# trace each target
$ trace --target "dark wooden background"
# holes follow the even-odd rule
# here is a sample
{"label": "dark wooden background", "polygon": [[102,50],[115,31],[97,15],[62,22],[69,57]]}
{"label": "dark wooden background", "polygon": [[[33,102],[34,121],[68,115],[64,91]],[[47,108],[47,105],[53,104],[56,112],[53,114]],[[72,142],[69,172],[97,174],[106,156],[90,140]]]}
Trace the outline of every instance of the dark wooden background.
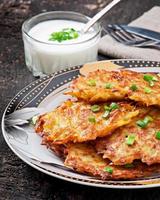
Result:
{"label": "dark wooden background", "polygon": [[[70,10],[80,12],[87,15],[92,16],[109,2],[109,0],[31,0],[0,0],[0,118],[2,115],[5,107],[11,98],[22,88],[35,79],[25,66],[24,59],[22,38],[21,37],[21,25],[25,19],[38,13],[53,10]],[[13,154],[6,144],[0,132],[0,200],[38,200],[42,199],[71,200],[75,199],[80,200],[86,199],[89,200],[99,200],[103,199],[108,200],[136,200],[134,199],[156,200],[160,199],[160,188],[140,190],[118,190],[93,188],[70,183],[50,177],[32,168],[21,161],[18,157]],[[127,23],[133,20],[152,7],[156,5],[160,5],[160,0],[122,0],[122,2],[106,15],[102,22],[104,26],[109,23]]]}

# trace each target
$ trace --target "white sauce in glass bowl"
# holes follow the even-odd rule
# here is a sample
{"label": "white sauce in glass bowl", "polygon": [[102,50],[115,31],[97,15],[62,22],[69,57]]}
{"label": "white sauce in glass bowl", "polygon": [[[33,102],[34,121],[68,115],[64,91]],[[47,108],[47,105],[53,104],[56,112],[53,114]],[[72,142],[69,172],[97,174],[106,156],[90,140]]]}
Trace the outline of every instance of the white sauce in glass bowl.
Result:
{"label": "white sauce in glass bowl", "polygon": [[28,34],[32,37],[42,42],[50,43],[52,44],[54,43],[59,44],[59,43],[58,41],[49,41],[49,36],[50,38],[51,33],[55,32],[62,31],[62,29],[67,28],[72,28],[79,32],[79,37],[75,39],[68,40],[61,42],[60,43],[66,44],[73,43],[78,43],[87,40],[91,38],[95,35],[95,32],[92,27],[92,29],[86,33],[85,34],[81,34],[81,31],[84,26],[84,23],[76,22],[77,21],[61,20],[52,20],[48,21],[42,22],[38,24],[31,29]]}
{"label": "white sauce in glass bowl", "polygon": [[49,41],[49,36],[50,38],[51,33],[55,32],[60,31],[65,28],[73,28],[77,31],[81,30],[85,24],[76,21],[64,20],[49,20],[47,21],[41,22],[29,30],[28,35],[31,36],[27,38],[25,34],[23,35],[25,54],[26,64],[31,71],[32,71],[34,76],[40,76],[44,74],[49,74],[59,70],[74,66],[81,65],[85,63],[94,61],[97,59],[98,43],[100,35],[94,37],[95,34],[96,36],[96,32],[93,28],[88,32],[84,34],[80,34],[78,38],[64,41],[60,42],[56,41]]}

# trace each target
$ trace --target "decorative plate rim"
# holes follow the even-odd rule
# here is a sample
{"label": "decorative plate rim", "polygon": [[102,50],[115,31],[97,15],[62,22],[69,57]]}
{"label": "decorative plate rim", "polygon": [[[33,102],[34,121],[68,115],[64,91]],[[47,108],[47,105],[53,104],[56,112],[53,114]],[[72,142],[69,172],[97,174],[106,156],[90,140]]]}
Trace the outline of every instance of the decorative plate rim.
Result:
{"label": "decorative plate rim", "polygon": [[[63,180],[79,184],[84,185],[95,187],[105,188],[122,189],[136,189],[160,187],[160,178],[148,179],[144,180],[145,182],[149,181],[152,183],[143,184],[139,184],[139,185],[135,183],[135,185],[131,183],[133,185],[131,185],[124,183],[124,185],[116,183],[118,185],[110,184],[95,183],[87,181],[86,181],[80,178],[74,178],[65,176],[56,172],[52,172],[48,170],[41,168],[43,167],[38,166],[32,162],[28,161],[25,157],[27,157],[25,155],[23,156],[10,144],[5,133],[4,123],[4,119],[8,108],[11,103],[17,95],[21,93],[24,89],[33,84],[37,82],[37,86],[39,84],[39,80],[43,79],[46,80],[52,77],[54,77],[54,75],[63,74],[63,73],[68,71],[68,72],[74,69],[78,69],[77,70],[82,66],[78,66],[74,67],[70,67],[66,69],[62,70],[59,71],[52,74],[39,79],[32,82],[23,88],[10,100],[5,109],[3,114],[1,124],[2,134],[5,140],[5,141],[9,147],[14,153],[17,156],[24,162],[35,169],[53,177]],[[115,59],[111,60],[107,60],[105,61],[112,62],[123,62],[121,63],[128,61],[128,62],[135,61],[143,61],[144,63],[147,62],[159,63],[159,61],[148,60],[138,59]],[[117,181],[111,180],[112,183],[116,182]],[[120,181],[118,182],[122,182],[124,181]],[[143,183],[143,180],[139,180],[142,181]],[[106,60],[101,60],[104,61]],[[158,184],[157,182],[158,180]]]}

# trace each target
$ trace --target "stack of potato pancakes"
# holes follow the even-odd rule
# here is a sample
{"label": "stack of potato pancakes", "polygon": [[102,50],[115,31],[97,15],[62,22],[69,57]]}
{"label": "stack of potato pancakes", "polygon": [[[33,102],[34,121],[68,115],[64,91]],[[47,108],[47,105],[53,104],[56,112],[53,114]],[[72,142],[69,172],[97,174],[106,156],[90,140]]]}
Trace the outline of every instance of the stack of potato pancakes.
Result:
{"label": "stack of potato pancakes", "polygon": [[79,76],[77,79],[73,80],[67,93],[73,97],[65,102],[53,111],[39,117],[35,127],[36,132],[42,136],[44,144],[51,149],[64,160],[65,166],[73,169],[78,172],[87,174],[98,177],[103,180],[108,179],[130,179],[149,176],[160,172],[160,74],[139,73],[127,70],[108,71],[102,70],[98,70],[88,74],[87,76]]}

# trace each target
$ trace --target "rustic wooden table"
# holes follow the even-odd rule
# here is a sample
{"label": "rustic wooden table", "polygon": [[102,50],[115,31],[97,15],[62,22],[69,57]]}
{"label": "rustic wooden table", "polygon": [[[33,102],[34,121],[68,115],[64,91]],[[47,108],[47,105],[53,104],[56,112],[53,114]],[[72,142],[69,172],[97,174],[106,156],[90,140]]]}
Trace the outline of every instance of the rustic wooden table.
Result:
{"label": "rustic wooden table", "polygon": [[[0,104],[1,116],[9,100],[22,88],[35,79],[25,66],[24,60],[23,45],[21,35],[21,25],[25,19],[38,13],[53,10],[69,10],[76,11],[92,16],[109,2],[109,0],[40,0],[0,0]],[[135,199],[156,200],[160,199],[160,192],[159,188],[142,190],[118,190],[94,188],[70,183],[50,177],[32,168],[21,161],[7,146],[1,134],[0,135],[0,199],[5,200],[9,199],[14,200],[22,200],[51,199],[58,199],[56,200],[67,199],[69,200],[74,199],[78,200],[87,199],[100,199],[113,199],[124,199],[128,200]],[[104,26],[108,23],[127,23],[141,15],[145,11],[146,11],[155,5],[160,5],[160,0],[144,0],[146,1],[138,0],[123,0],[119,5],[107,14],[103,21]]]}

